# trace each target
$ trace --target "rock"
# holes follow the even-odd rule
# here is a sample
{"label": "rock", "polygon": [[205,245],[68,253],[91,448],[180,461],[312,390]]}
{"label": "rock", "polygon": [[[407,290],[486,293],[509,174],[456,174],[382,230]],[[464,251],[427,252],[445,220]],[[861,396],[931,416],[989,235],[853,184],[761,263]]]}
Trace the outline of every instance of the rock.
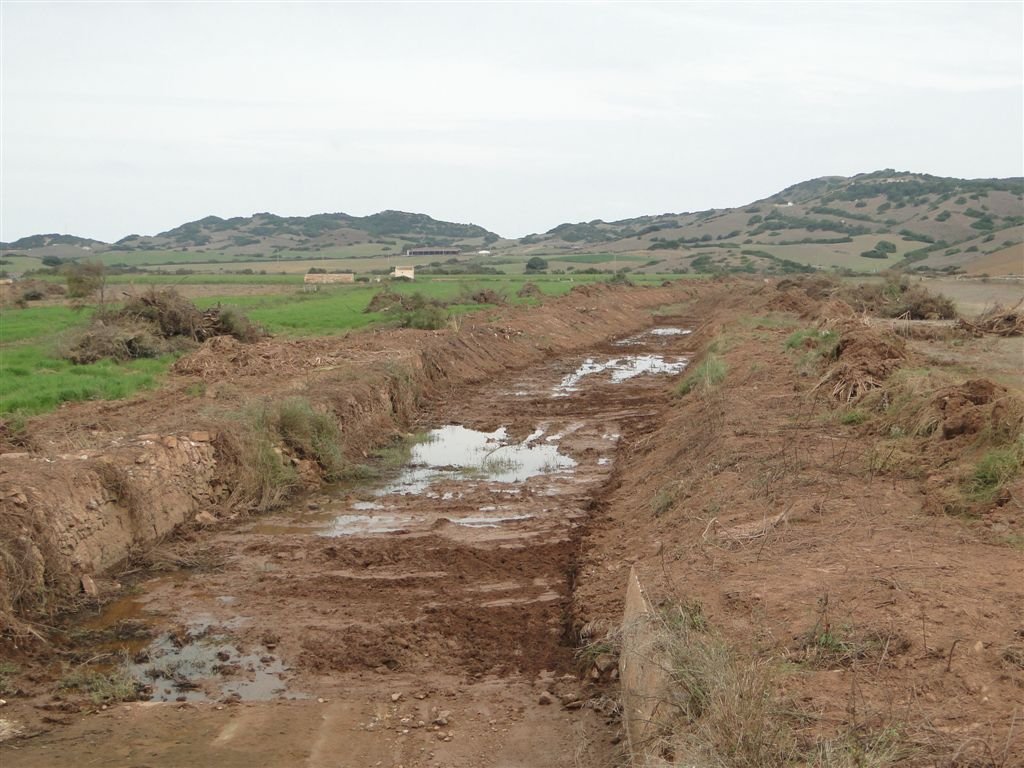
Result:
{"label": "rock", "polygon": [[546,691],[539,696],[538,701],[538,705],[550,705],[553,703],[554,699],[553,695]]}
{"label": "rock", "polygon": [[98,597],[99,591],[94,581],[91,576],[83,574],[80,579],[83,593],[90,597]]}
{"label": "rock", "polygon": [[196,522],[202,525],[209,525],[217,522],[217,518],[208,511],[201,511],[194,518]]}
{"label": "rock", "polygon": [[169,448],[174,449],[178,447],[178,441],[176,437],[172,436],[168,436],[163,438],[161,442],[165,447]]}
{"label": "rock", "polygon": [[391,694],[391,700],[392,702],[396,702],[400,701],[402,697],[402,693],[395,693]]}
{"label": "rock", "polygon": [[451,712],[448,710],[441,710],[437,715],[432,721],[433,724],[440,726],[444,726],[448,725],[449,719],[451,716]]}
{"label": "rock", "polygon": [[212,442],[213,437],[209,431],[194,431],[189,434],[189,439],[194,442],[203,443]]}

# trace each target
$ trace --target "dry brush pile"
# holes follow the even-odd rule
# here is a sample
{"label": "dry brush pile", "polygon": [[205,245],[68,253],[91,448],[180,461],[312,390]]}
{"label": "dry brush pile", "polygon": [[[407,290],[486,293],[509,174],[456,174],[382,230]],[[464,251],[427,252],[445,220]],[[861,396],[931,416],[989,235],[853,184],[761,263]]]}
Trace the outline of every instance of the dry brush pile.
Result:
{"label": "dry brush pile", "polygon": [[129,297],[122,307],[116,310],[98,309],[87,327],[72,334],[65,340],[63,356],[77,364],[88,364],[104,359],[119,361],[157,357],[169,353],[187,351],[205,340],[219,336],[229,336],[244,342],[252,342],[267,335],[266,331],[253,323],[236,310],[219,306],[201,311],[190,301],[172,289],[153,289],[141,295]]}

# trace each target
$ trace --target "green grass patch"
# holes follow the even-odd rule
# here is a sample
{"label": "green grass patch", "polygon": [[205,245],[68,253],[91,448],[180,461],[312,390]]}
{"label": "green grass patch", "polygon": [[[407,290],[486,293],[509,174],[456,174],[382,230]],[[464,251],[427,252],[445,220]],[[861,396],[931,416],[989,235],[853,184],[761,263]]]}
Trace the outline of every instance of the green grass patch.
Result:
{"label": "green grass patch", "polygon": [[127,397],[140,390],[155,388],[173,360],[173,356],[119,363],[107,360],[85,365],[76,365],[48,353],[43,345],[20,345],[0,348],[0,414],[20,413],[28,415],[42,413],[53,409],[65,402],[89,400],[112,400]]}
{"label": "green grass patch", "polygon": [[87,695],[96,704],[105,704],[137,700],[143,688],[143,684],[136,680],[123,664],[108,670],[85,667],[79,667],[62,676],[59,686],[62,690],[75,690]]}
{"label": "green grass patch", "polygon": [[863,424],[871,418],[870,414],[865,411],[858,409],[849,409],[840,413],[839,418],[840,423],[844,425],[853,426]]}
{"label": "green grass patch", "polygon": [[15,688],[13,678],[19,673],[20,669],[18,665],[8,661],[0,661],[0,695],[6,695],[14,692]]}
{"label": "green grass patch", "polygon": [[546,257],[548,261],[571,263],[595,264],[599,264],[619,262],[645,262],[649,260],[649,256],[643,256],[627,254],[601,253],[586,253],[584,254],[576,254],[565,256],[559,256],[555,255]]}
{"label": "green grass patch", "polygon": [[838,334],[831,330],[826,331],[815,329],[804,329],[793,332],[787,339],[784,346],[788,350],[811,349],[826,357],[832,357],[838,342]]}
{"label": "green grass patch", "polygon": [[21,309],[13,308],[0,308],[0,345],[54,335],[62,331],[87,324],[92,314],[92,309],[77,311],[65,306],[40,306]]}
{"label": "green grass patch", "polygon": [[1000,448],[995,448],[985,453],[978,462],[974,470],[962,487],[967,498],[972,501],[986,503],[993,501],[1006,483],[1018,474],[1024,462],[1024,448],[1019,441],[1016,445]]}
{"label": "green grass patch", "polygon": [[727,365],[717,354],[709,351],[700,364],[688,372],[677,388],[677,395],[684,396],[696,390],[706,392],[715,388],[725,379],[727,372]]}
{"label": "green grass patch", "polygon": [[341,450],[341,434],[335,417],[331,414],[314,409],[307,399],[293,396],[282,401],[275,406],[274,416],[276,428],[285,444],[301,455],[315,460],[323,470],[325,479],[329,481],[341,479],[345,469],[345,463]]}

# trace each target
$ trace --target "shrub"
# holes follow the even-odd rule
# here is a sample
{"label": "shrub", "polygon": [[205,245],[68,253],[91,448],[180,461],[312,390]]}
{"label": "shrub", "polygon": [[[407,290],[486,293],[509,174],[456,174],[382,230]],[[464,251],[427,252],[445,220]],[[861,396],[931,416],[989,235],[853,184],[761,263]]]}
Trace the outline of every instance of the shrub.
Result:
{"label": "shrub", "polygon": [[428,304],[403,314],[401,321],[402,327],[426,330],[433,330],[440,329],[446,326],[450,316],[448,312],[443,306]]}
{"label": "shrub", "polygon": [[86,298],[92,296],[95,292],[100,292],[102,302],[106,276],[106,271],[104,265],[98,261],[74,263],[64,266],[64,271],[69,297],[74,298]]}
{"label": "shrub", "polygon": [[299,397],[291,397],[277,404],[273,416],[276,428],[284,443],[301,456],[315,460],[324,471],[325,479],[331,481],[340,479],[344,475],[345,464],[341,450],[341,435],[336,420],[332,415],[315,410],[307,399]]}

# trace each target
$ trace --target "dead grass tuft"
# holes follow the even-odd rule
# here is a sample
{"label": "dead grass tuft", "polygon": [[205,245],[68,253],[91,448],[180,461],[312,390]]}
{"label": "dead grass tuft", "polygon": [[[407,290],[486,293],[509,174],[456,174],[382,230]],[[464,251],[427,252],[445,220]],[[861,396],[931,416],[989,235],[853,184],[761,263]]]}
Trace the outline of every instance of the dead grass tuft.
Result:
{"label": "dead grass tuft", "polygon": [[905,344],[901,338],[880,331],[856,320],[841,321],[838,328],[839,335],[834,354],[837,362],[824,374],[813,389],[826,391],[830,397],[844,404],[856,402],[870,391],[878,388],[906,359]]}
{"label": "dead grass tuft", "polygon": [[1006,308],[998,304],[984,311],[971,321],[963,319],[959,320],[959,326],[974,335],[991,334],[999,336],[1017,336],[1024,335],[1024,299],[1010,308]]}
{"label": "dead grass tuft", "polygon": [[953,301],[944,295],[933,293],[919,283],[912,283],[908,276],[892,272],[883,273],[884,281],[880,283],[863,283],[847,287],[838,294],[859,313],[870,314],[880,317],[893,318],[902,317],[913,320],[928,320],[955,319],[957,315]]}
{"label": "dead grass tuft", "polygon": [[69,671],[61,678],[59,685],[60,690],[74,690],[86,695],[97,705],[138,700],[146,687],[134,678],[127,669],[127,658],[121,657],[112,667],[104,668],[84,666],[77,667]]}
{"label": "dead grass tuft", "polygon": [[233,483],[225,502],[228,507],[247,507],[257,511],[268,511],[282,506],[298,483],[295,472],[284,464],[273,443],[261,410],[255,409],[239,416],[231,423],[226,423],[219,431],[213,443],[218,463],[225,468],[225,476],[233,478]]}
{"label": "dead grass tuft", "polygon": [[698,622],[692,621],[692,611],[682,610],[675,614],[682,620],[666,622],[661,639],[669,668],[671,704],[676,714],[662,751],[680,764],[749,768],[787,765],[796,755],[796,745],[790,729],[790,718],[775,695],[777,669],[770,663],[740,652],[711,630],[701,614]]}

